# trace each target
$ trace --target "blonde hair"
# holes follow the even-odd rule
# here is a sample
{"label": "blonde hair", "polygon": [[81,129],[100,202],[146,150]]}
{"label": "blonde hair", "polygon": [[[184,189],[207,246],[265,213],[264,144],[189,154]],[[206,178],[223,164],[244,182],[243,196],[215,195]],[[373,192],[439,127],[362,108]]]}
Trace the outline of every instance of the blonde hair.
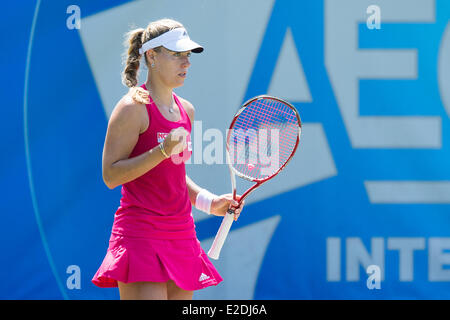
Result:
{"label": "blonde hair", "polygon": [[[126,39],[123,44],[127,48],[124,54],[124,61],[125,67],[122,73],[122,83],[126,86],[130,88],[129,93],[134,100],[139,103],[145,104],[149,104],[149,92],[141,87],[137,87],[138,79],[138,73],[140,64],[140,60],[142,56],[139,52],[139,50],[142,46],[142,44],[166,32],[179,27],[183,27],[183,25],[177,21],[166,18],[151,22],[147,25],[146,29],[140,28],[128,31],[125,35]],[[148,68],[147,57],[144,52],[145,62]],[[157,52],[161,49],[158,47],[153,49]]]}

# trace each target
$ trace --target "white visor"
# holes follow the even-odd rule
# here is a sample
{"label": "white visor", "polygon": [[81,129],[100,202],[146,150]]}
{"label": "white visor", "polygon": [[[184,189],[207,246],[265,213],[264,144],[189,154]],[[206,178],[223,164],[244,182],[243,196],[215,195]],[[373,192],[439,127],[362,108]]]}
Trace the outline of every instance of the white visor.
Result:
{"label": "white visor", "polygon": [[164,33],[157,37],[145,42],[139,50],[139,52],[141,55],[145,52],[156,47],[163,46],[167,49],[172,51],[179,52],[191,51],[195,53],[199,53],[203,51],[203,47],[198,44],[190,39],[187,32],[184,28],[176,28]]}

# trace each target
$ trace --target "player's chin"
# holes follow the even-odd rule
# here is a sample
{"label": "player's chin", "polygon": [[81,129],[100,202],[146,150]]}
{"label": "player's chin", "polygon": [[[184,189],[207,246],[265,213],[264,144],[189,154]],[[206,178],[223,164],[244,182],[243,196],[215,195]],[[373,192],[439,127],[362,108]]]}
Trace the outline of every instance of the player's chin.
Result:
{"label": "player's chin", "polygon": [[183,86],[184,85],[184,81],[182,82],[177,82],[172,85],[173,88],[177,88]]}
{"label": "player's chin", "polygon": [[174,79],[174,83],[176,87],[182,86],[183,85],[186,78],[186,74],[178,74],[176,78]]}

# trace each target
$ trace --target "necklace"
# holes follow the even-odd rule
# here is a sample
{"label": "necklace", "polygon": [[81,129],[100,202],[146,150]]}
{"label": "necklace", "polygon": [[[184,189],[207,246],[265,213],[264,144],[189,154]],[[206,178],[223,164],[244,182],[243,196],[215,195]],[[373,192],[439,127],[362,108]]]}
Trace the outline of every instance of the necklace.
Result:
{"label": "necklace", "polygon": [[172,105],[169,106],[169,113],[174,113],[174,110],[173,105],[174,101],[172,97]]}
{"label": "necklace", "polygon": [[[174,108],[171,106],[173,105],[174,101],[172,97],[172,105],[170,106],[169,107],[169,113],[174,113]],[[146,83],[146,87],[150,94],[151,96],[152,94],[150,89],[149,91],[149,85],[148,87]]]}

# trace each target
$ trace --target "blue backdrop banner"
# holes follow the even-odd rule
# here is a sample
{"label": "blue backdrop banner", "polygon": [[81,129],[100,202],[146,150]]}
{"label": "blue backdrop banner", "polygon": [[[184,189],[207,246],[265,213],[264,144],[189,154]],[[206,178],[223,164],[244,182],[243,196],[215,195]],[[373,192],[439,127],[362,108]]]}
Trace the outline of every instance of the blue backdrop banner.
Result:
{"label": "blue backdrop banner", "polygon": [[[183,23],[192,39],[203,45],[206,51],[190,57],[192,63],[184,86],[175,91],[195,105],[196,115],[193,131],[193,154],[185,169],[195,182],[217,194],[231,192],[229,173],[224,160],[224,136],[233,115],[242,103],[255,95],[270,94],[292,102],[302,116],[303,128],[299,150],[284,172],[250,195],[238,222],[234,223],[220,260],[213,262],[225,280],[220,285],[195,292],[193,299],[450,299],[450,2],[446,0],[340,0],[298,1],[279,0],[181,1],[70,1],[31,0],[3,3],[1,68],[3,72],[2,109],[5,116],[0,128],[3,142],[0,172],[3,201],[1,239],[2,243],[0,299],[118,299],[117,288],[101,289],[90,282],[104,257],[120,197],[120,186],[110,191],[102,180],[102,152],[109,116],[127,88],[121,83],[123,36],[130,28],[145,27],[152,21],[168,16]],[[193,210],[197,235],[207,252],[222,219]],[[142,62],[138,84],[145,83],[147,70]]]}

